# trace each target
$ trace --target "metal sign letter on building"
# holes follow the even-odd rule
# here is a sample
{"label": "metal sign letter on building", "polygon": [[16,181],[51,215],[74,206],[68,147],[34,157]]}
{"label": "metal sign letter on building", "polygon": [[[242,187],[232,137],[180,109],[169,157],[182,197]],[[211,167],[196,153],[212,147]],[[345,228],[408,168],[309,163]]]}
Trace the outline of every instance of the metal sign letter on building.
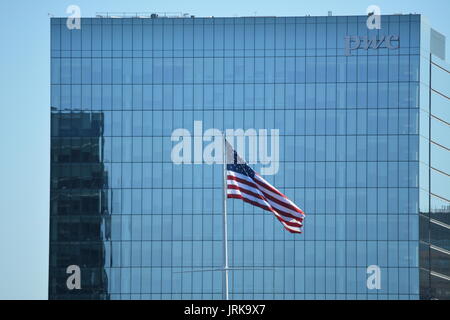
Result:
{"label": "metal sign letter on building", "polygon": [[355,36],[345,36],[345,55],[350,57],[352,49],[353,50],[361,49],[368,50],[369,48],[374,49],[384,48],[391,49],[398,49],[400,46],[400,39],[398,35],[389,35],[385,36],[381,36],[381,38],[373,37],[372,38]]}

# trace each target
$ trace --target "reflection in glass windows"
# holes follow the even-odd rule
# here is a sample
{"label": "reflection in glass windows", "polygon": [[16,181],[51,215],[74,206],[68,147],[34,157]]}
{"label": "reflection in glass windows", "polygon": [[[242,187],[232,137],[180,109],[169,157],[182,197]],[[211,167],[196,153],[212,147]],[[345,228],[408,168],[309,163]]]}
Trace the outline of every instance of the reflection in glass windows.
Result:
{"label": "reflection in glass windows", "polygon": [[[241,269],[230,272],[230,291],[232,299],[416,299],[434,296],[445,297],[445,280],[428,271],[446,275],[446,255],[440,250],[429,252],[430,245],[448,250],[443,223],[448,225],[448,202],[445,193],[443,173],[429,171],[429,165],[446,173],[445,152],[436,143],[429,151],[430,137],[445,147],[445,124],[436,119],[429,121],[430,112],[447,122],[443,96],[433,92],[431,112],[423,103],[429,88],[422,79],[423,59],[419,57],[420,15],[383,16],[382,34],[393,33],[401,36],[400,50],[358,48],[345,56],[345,36],[368,36],[365,16],[337,17],[150,18],[83,18],[81,30],[67,31],[65,19],[51,18],[51,84],[52,126],[50,275],[49,292],[52,299],[86,298],[109,299],[222,299],[222,274],[216,271],[190,272],[195,269],[216,269],[222,267],[222,171],[220,166],[192,164],[176,165],[171,162],[172,131],[183,127],[192,133],[194,121],[203,120],[203,129],[280,129],[280,169],[277,175],[265,177],[304,209],[307,215],[304,234],[296,236],[285,233],[269,214],[237,201],[228,201],[230,265]],[[83,290],[67,291],[65,268],[71,264],[81,265]],[[369,265],[379,265],[382,273],[380,290],[368,290],[366,283]],[[429,123],[437,129],[429,135]]]}

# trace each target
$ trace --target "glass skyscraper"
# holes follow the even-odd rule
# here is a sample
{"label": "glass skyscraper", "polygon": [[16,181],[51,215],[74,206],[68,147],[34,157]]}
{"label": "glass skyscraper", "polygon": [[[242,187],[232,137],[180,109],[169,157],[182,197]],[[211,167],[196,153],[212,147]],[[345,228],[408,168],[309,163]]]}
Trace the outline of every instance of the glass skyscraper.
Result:
{"label": "glass skyscraper", "polygon": [[[180,127],[194,132],[194,121],[202,121],[203,129],[278,129],[280,134],[279,171],[264,178],[305,211],[304,234],[288,234],[272,214],[238,200],[228,199],[228,238],[230,273],[230,298],[235,299],[450,299],[450,68],[445,62],[445,37],[430,27],[423,15],[382,15],[381,29],[368,30],[366,16],[200,18],[194,17],[153,17],[109,17],[81,18],[81,29],[68,29],[65,18],[51,18],[51,173],[49,299],[222,299],[223,244],[222,237],[223,174],[221,165],[172,163],[172,132]],[[80,266],[81,290],[67,288],[69,265]],[[381,282],[375,288],[368,283],[373,275]],[[377,274],[371,274],[372,266],[379,269]],[[259,172],[262,164],[251,165]]]}

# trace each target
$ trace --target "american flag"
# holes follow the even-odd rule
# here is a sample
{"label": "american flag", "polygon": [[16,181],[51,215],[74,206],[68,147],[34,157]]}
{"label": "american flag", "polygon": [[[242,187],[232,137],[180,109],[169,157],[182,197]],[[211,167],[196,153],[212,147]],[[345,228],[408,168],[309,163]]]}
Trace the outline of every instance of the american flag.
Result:
{"label": "american flag", "polygon": [[239,156],[229,143],[225,139],[226,149],[227,188],[227,198],[231,198],[240,199],[253,205],[273,213],[277,219],[281,222],[285,229],[292,233],[302,233],[303,220],[305,216],[304,212],[283,194],[270,184],[251,168]]}

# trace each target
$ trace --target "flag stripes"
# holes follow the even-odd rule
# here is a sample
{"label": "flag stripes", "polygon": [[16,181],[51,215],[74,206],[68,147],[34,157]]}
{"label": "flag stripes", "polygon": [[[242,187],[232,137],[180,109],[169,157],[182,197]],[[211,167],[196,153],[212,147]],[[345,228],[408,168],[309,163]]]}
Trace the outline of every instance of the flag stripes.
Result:
{"label": "flag stripes", "polygon": [[234,171],[232,166],[227,167],[227,198],[239,199],[273,213],[277,219],[281,222],[285,229],[292,233],[302,233],[301,229],[303,220],[305,215],[302,210],[298,207],[284,195],[276,189],[265,180],[246,165],[243,166],[247,166],[246,170],[250,169],[253,174],[247,175]]}

